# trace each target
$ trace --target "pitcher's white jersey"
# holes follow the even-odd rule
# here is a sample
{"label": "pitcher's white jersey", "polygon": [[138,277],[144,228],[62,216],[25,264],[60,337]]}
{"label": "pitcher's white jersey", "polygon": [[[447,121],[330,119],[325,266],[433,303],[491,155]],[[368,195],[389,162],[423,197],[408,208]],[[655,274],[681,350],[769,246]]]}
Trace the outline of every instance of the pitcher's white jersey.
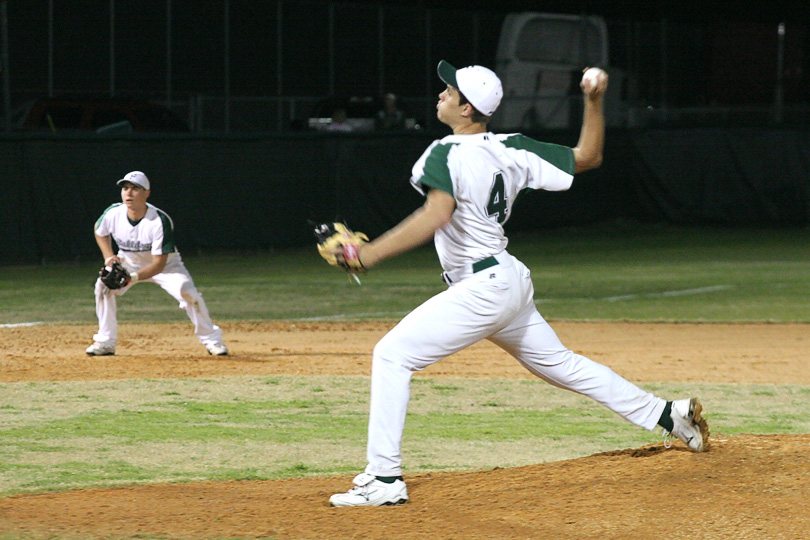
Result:
{"label": "pitcher's white jersey", "polygon": [[457,205],[450,222],[435,233],[434,240],[441,265],[447,272],[497,254],[505,249],[508,241],[504,234],[503,225],[508,219],[517,196],[526,189],[557,191],[568,190],[572,184],[575,164],[573,150],[569,147],[539,142],[520,134],[504,134],[483,133],[470,135],[451,135],[432,143],[413,167],[411,183],[421,194],[426,194],[425,186],[442,190],[454,196]]}
{"label": "pitcher's white jersey", "polygon": [[179,257],[174,240],[174,225],[168,214],[147,202],[147,211],[144,217],[138,222],[132,222],[127,215],[127,207],[122,203],[115,203],[106,209],[95,224],[95,233],[100,236],[111,235],[118,248],[119,256],[125,259],[135,269],[141,268],[151,263],[154,255],[170,254],[169,263]]}
{"label": "pitcher's white jersey", "polygon": [[519,134],[506,135],[478,134],[448,136],[431,144],[414,167],[411,183],[419,192],[437,188],[454,196],[456,205],[449,222],[435,232],[434,239],[448,287],[407,314],[373,349],[367,475],[397,477],[402,475],[401,444],[409,399],[411,374],[486,338],[516,359],[533,374],[557,386],[588,396],[630,421],[651,431],[666,407],[666,401],[625,380],[610,369],[566,348],[536,308],[530,269],[505,250],[507,243],[503,227],[520,192],[527,189],[566,190],[571,186],[576,164],[572,148],[539,142]]}

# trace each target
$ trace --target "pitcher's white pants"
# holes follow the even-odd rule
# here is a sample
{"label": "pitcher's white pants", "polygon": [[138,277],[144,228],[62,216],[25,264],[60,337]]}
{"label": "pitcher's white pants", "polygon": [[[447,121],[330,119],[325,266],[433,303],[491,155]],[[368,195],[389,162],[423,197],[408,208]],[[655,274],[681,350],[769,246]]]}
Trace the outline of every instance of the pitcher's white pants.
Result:
{"label": "pitcher's white pants", "polygon": [[[201,294],[197,290],[189,273],[182,262],[170,260],[163,272],[143,281],[157,284],[178,301],[180,308],[185,310],[194,327],[194,331],[200,342],[205,345],[218,343],[222,341],[222,330],[212,322],[206,305]],[[141,282],[116,290],[110,290],[98,279],[95,285],[95,292],[96,312],[99,322],[99,332],[93,336],[94,341],[102,343],[115,343],[117,339],[117,306],[116,297],[124,294],[133,286]],[[138,270],[125,262],[124,266],[130,272]]]}
{"label": "pitcher's white pants", "polygon": [[643,390],[618,375],[609,368],[568,350],[536,309],[533,299],[534,292],[529,270],[517,259],[507,255],[501,264],[488,268],[452,285],[445,291],[433,297],[411,312],[376,345],[373,355],[366,472],[378,476],[400,476],[402,459],[400,450],[410,392],[412,374],[483,339],[487,338],[513,356],[533,374],[556,386],[586,395],[635,424],[649,430],[654,429],[667,401]]}

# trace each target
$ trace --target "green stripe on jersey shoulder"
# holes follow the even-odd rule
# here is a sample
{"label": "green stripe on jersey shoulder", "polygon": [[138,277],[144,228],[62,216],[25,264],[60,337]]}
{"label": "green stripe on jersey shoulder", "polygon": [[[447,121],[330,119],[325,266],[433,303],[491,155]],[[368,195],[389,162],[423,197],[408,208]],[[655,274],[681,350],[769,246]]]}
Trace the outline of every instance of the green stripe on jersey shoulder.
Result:
{"label": "green stripe on jersey shoulder", "polygon": [[533,153],[566,173],[573,175],[575,170],[575,163],[573,151],[570,147],[537,141],[521,134],[516,134],[503,139],[503,144],[507,147],[527,151]]}
{"label": "green stripe on jersey shoulder", "polygon": [[161,210],[156,208],[156,210],[161,220],[163,229],[163,233],[162,254],[168,254],[176,251],[173,222],[167,214]]}
{"label": "green stripe on jersey shoulder", "polygon": [[451,143],[449,144],[438,144],[432,149],[425,162],[423,176],[420,180],[421,184],[444,191],[454,196],[453,186],[448,164],[448,155],[450,151],[457,143]]}
{"label": "green stripe on jersey shoulder", "polygon": [[94,227],[94,231],[98,229],[101,223],[107,212],[114,208],[121,206],[124,203],[118,202],[120,203],[114,203],[105,209],[101,215],[97,220],[95,223]]}

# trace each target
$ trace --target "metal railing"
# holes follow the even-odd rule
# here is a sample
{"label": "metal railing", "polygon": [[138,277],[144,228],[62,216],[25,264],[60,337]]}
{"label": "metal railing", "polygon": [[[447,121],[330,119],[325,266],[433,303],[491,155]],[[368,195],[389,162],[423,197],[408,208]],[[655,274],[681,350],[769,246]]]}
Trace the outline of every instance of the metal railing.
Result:
{"label": "metal railing", "polygon": [[[329,98],[322,96],[283,96],[279,97],[229,96],[198,94],[183,101],[175,100],[171,106],[172,110],[186,119],[192,131],[197,133],[216,132],[273,132],[305,130],[309,128],[309,120],[317,115],[318,104]],[[402,97],[398,101],[401,106],[414,121],[408,123],[415,129],[431,129],[439,125],[435,117],[435,99]]]}
{"label": "metal railing", "polygon": [[[249,132],[303,130],[308,129],[315,105],[324,98],[311,96],[251,97],[231,98],[228,106],[224,96],[199,95],[190,100],[187,107],[189,122],[193,132]],[[613,110],[606,110],[607,127],[628,128],[676,127],[758,127],[767,126],[810,127],[810,105],[787,105],[780,111],[771,106],[752,106],[658,107],[615,103]],[[544,103],[542,118],[554,117],[554,121],[532,122],[524,118],[519,122],[508,125],[494,117],[492,126],[495,131],[510,130],[577,129],[581,124],[582,107],[581,96],[558,96],[541,98],[506,98],[501,107],[518,106],[525,109],[529,104]],[[442,127],[435,116],[435,99],[418,98],[400,98],[406,110],[417,118],[417,128],[430,130]]]}

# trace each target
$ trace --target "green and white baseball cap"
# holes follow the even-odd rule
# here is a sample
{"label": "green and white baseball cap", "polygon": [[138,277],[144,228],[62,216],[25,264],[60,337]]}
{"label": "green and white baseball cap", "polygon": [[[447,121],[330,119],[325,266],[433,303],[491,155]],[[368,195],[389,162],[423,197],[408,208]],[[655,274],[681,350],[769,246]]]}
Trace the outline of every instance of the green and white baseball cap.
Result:
{"label": "green and white baseball cap", "polygon": [[143,172],[139,171],[133,171],[128,173],[121,179],[117,181],[118,186],[125,182],[129,182],[146,190],[150,190],[150,184],[149,180]]}
{"label": "green and white baseball cap", "polygon": [[486,67],[475,65],[457,69],[444,60],[440,60],[437,70],[439,76],[442,81],[458,89],[477,110],[487,116],[491,116],[496,110],[500,103],[503,93],[501,81],[495,73]]}

